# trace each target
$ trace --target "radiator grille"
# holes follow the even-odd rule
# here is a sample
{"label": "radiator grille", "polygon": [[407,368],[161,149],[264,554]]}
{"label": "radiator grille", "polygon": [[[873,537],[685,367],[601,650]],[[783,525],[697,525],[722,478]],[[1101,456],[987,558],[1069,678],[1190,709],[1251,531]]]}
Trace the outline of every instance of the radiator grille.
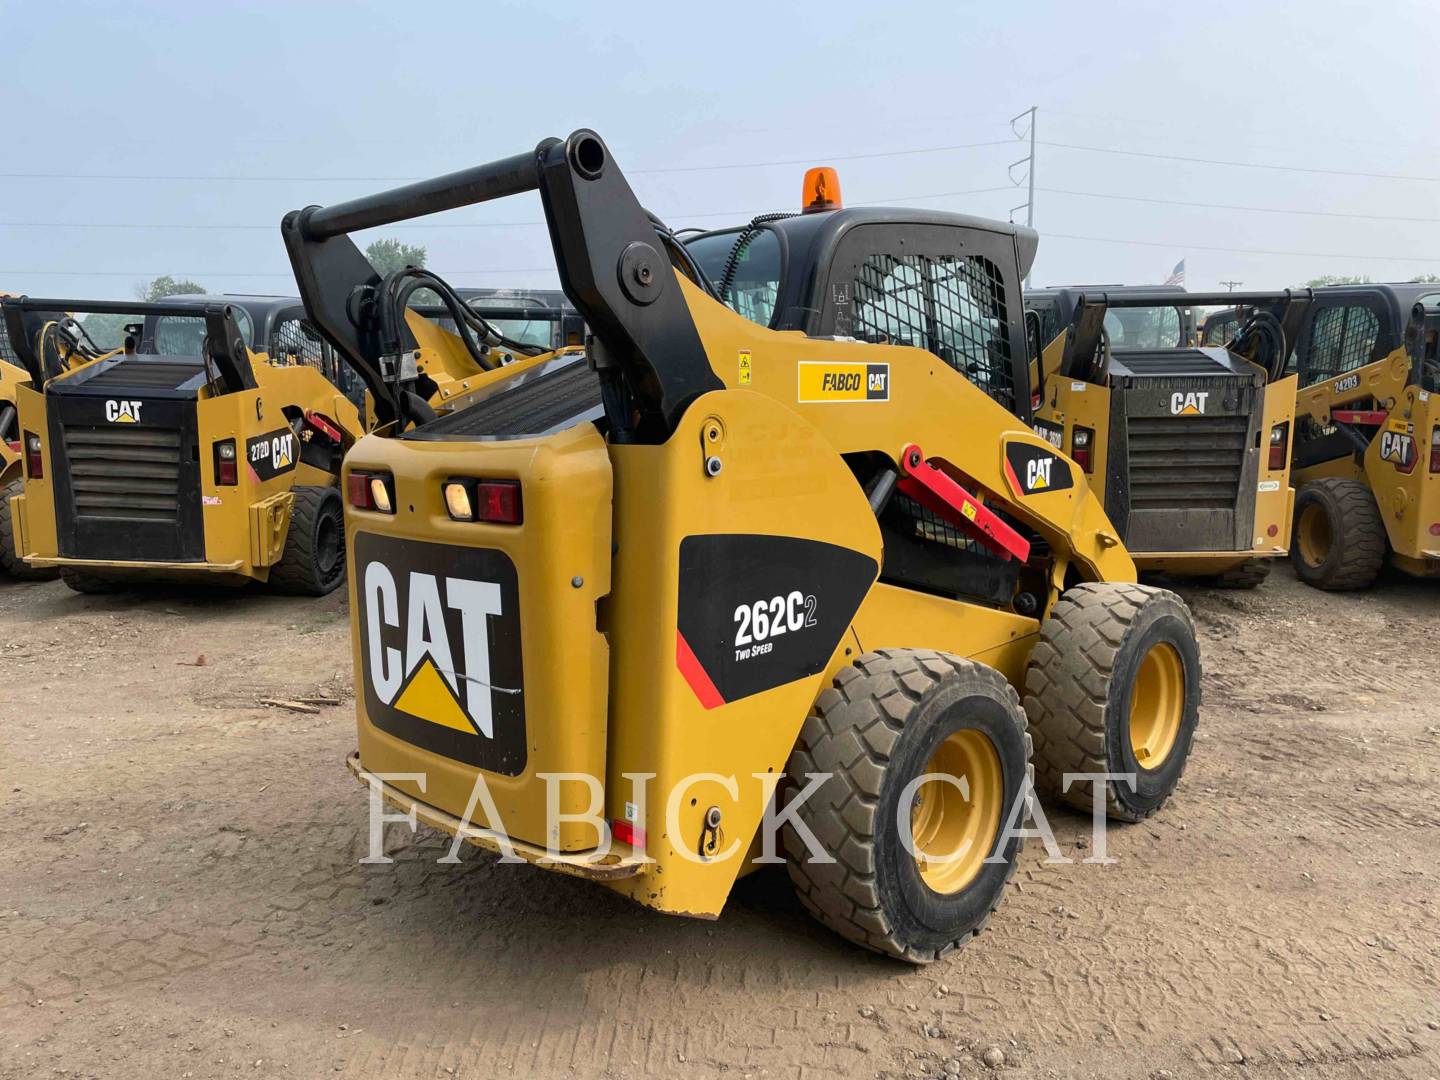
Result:
{"label": "radiator grille", "polygon": [[1128,424],[1130,502],[1132,509],[1197,508],[1233,509],[1237,505],[1245,462],[1249,417],[1241,416],[1130,417]]}
{"label": "radiator grille", "polygon": [[65,427],[64,438],[76,517],[124,519],[154,522],[177,522],[179,505],[180,434],[178,430],[117,425],[104,427],[86,426]]}

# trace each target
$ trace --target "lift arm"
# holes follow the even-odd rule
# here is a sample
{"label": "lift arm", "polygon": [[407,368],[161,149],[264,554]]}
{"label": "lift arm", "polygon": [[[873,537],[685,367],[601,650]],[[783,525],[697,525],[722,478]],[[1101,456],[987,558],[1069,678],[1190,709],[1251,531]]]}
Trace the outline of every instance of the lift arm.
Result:
{"label": "lift arm", "polygon": [[614,436],[662,442],[676,426],[687,404],[701,393],[720,388],[656,230],[599,136],[583,128],[564,141],[547,138],[532,152],[331,206],[292,211],[282,221],[282,233],[309,316],[320,331],[365,379],[384,423],[400,416],[407,379],[399,357],[386,357],[379,332],[382,277],[347,235],[352,232],[533,191],[540,194],[563,289],[593,334],[590,362],[602,375],[623,385],[624,394],[606,394],[607,414]]}

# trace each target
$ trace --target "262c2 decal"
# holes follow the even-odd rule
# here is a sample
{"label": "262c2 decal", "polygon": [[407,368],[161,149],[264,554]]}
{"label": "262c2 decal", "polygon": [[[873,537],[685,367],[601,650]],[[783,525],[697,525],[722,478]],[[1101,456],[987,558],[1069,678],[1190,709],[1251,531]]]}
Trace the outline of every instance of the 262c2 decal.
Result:
{"label": "262c2 decal", "polygon": [[879,571],[878,563],[866,554],[836,545],[802,538],[749,534],[715,534],[684,537],[680,545],[676,642],[676,666],[707,710],[823,671]]}
{"label": "262c2 decal", "polygon": [[817,625],[815,614],[817,602],[815,597],[796,590],[786,595],[737,606],[734,613],[736,628],[734,643],[738,661],[769,651],[772,645],[767,639],[776,638],[788,632],[797,632]]}

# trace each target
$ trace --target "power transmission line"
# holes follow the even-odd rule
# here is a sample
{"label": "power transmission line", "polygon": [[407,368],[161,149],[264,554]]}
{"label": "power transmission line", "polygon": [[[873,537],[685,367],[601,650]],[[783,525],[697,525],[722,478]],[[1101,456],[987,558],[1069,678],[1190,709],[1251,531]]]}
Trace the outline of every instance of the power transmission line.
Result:
{"label": "power transmission line", "polygon": [[[1199,250],[1235,254],[1247,254],[1292,257],[1407,262],[1440,263],[1440,256],[1373,255],[1242,248],[1174,241],[1155,241],[1046,232],[1041,239],[1052,239],[1188,250]],[[161,275],[155,272],[123,271],[0,270],[0,277],[50,276],[154,278]],[[173,277],[210,278],[291,277],[290,272],[274,272],[223,273],[167,270]],[[455,276],[554,272],[553,266],[436,271],[444,275]]]}
{"label": "power transmission line", "polygon": [[1433,218],[1387,215],[1379,215],[1274,207],[1259,207],[1231,204],[1219,204],[1117,194],[1045,188],[1036,189],[1044,193],[1194,208],[1218,209],[1247,212],[1326,217],[1346,219],[1440,224],[1440,218]]}
{"label": "power transmission line", "polygon": [[[0,228],[93,229],[140,230],[253,231],[279,232],[279,223],[261,224],[159,223],[71,222],[0,222]],[[547,223],[542,219],[525,221],[497,222],[468,222],[434,221],[422,224],[396,224],[385,226],[386,231],[406,229],[468,229],[545,227]],[[885,197],[850,205],[861,206],[957,197],[1014,190],[1009,185],[984,188],[904,196]],[[748,220],[755,215],[754,207],[742,210],[666,213],[663,218],[681,221],[702,218],[725,218],[733,220]]]}
{"label": "power transmission line", "polygon": [[1201,250],[1228,253],[1336,259],[1355,259],[1379,261],[1440,262],[1440,256],[1428,257],[1396,255],[1369,255],[1260,249],[1238,248],[1173,241],[1151,241],[1088,236],[1048,232],[1042,238],[1166,248],[1185,250]]}
{"label": "power transmission line", "polygon": [[1192,157],[1177,155],[1058,142],[1041,141],[1040,145],[1055,148],[1159,160],[1176,161],[1230,167],[1376,179],[1432,183],[1440,183],[1440,176],[1421,176],[1319,168]]}
{"label": "power transmission line", "polygon": [[[54,173],[24,172],[0,172],[0,179],[25,179],[119,181],[244,182],[339,183],[343,182],[406,183],[427,178],[414,176],[282,176],[270,175],[247,176],[225,175]],[[811,165],[818,161],[851,161],[941,153],[980,148],[1012,145],[1012,140],[1002,139],[962,144],[954,144],[852,154],[820,154],[794,159],[719,163],[707,165],[626,169],[626,174],[666,174]]]}

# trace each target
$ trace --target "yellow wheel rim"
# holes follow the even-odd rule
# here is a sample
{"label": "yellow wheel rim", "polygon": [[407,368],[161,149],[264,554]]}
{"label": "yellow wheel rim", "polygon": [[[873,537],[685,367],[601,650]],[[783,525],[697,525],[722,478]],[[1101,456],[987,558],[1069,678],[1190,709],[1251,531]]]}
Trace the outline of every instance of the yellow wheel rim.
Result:
{"label": "yellow wheel rim", "polygon": [[1003,773],[998,754],[990,739],[980,731],[967,729],[950,734],[940,745],[925,766],[924,774],[964,780],[969,796],[951,779],[931,779],[919,785],[912,803],[911,828],[914,853],[923,883],[937,894],[955,894],[967,887],[978,875],[992,851],[999,828],[1004,795]]}
{"label": "yellow wheel rim", "polygon": [[1320,503],[1311,502],[1302,509],[1297,526],[1297,538],[1302,558],[1308,566],[1319,567],[1329,555],[1332,543],[1332,535],[1328,517]]}
{"label": "yellow wheel rim", "polygon": [[1137,763],[1143,770],[1154,770],[1160,768],[1173,750],[1179,734],[1185,703],[1185,672],[1180,656],[1172,645],[1162,642],[1151,647],[1142,660],[1132,689],[1129,725],[1131,746]]}

